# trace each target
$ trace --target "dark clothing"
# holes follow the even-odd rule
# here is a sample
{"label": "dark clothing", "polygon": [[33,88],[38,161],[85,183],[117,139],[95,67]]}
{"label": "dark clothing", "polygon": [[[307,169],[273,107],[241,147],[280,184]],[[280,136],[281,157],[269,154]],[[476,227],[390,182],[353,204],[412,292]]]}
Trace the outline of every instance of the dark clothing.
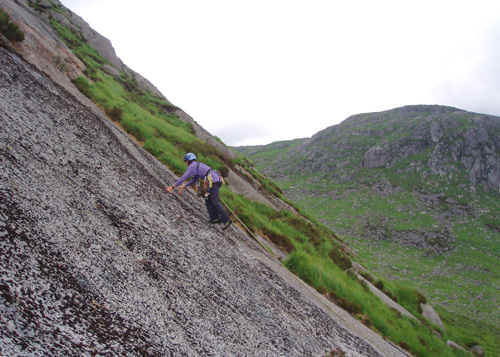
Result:
{"label": "dark clothing", "polygon": [[229,219],[227,214],[220,201],[219,191],[221,186],[222,186],[222,182],[213,183],[212,189],[211,187],[210,192],[206,201],[206,206],[211,220],[215,220],[219,217],[223,223],[228,221]]}

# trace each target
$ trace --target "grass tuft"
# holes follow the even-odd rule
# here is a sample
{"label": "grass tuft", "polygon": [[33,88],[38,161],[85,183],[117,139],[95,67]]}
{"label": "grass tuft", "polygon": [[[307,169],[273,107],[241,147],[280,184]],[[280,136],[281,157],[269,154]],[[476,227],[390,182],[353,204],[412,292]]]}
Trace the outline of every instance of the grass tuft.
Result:
{"label": "grass tuft", "polygon": [[19,29],[18,25],[11,22],[10,16],[5,11],[1,6],[0,9],[0,33],[5,36],[9,40],[15,42],[20,42],[24,41],[25,37],[24,32]]}

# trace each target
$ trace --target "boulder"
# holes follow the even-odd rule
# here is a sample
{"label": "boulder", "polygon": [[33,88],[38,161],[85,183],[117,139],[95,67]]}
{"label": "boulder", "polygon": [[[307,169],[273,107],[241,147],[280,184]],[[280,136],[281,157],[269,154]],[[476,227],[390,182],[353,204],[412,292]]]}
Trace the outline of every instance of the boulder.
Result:
{"label": "boulder", "polygon": [[421,305],[423,318],[424,317],[425,318],[442,329],[445,330],[445,328],[439,316],[432,307],[431,305],[422,303]]}
{"label": "boulder", "polygon": [[471,349],[474,355],[482,357],[483,355],[484,357],[484,352],[483,348],[479,345],[474,345]]}
{"label": "boulder", "polygon": [[371,281],[375,281],[379,279],[376,277],[359,263],[355,261],[352,261],[352,267],[358,274],[362,272],[364,274],[368,276],[369,276]]}
{"label": "boulder", "polygon": [[121,77],[121,73],[118,70],[111,66],[107,65],[103,65],[101,68],[105,73],[111,76],[116,79],[118,79]]}
{"label": "boulder", "polygon": [[462,347],[453,341],[449,340],[447,342],[447,346],[451,347],[455,349],[465,351]]}
{"label": "boulder", "polygon": [[52,4],[47,0],[41,0],[37,2],[38,6],[39,6],[45,9],[50,9],[52,8]]}

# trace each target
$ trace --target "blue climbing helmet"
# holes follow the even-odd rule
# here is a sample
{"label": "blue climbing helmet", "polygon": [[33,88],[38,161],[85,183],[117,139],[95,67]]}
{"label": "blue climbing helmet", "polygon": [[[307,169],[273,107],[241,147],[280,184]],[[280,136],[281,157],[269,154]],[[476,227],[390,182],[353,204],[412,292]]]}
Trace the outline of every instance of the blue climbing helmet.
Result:
{"label": "blue climbing helmet", "polygon": [[196,156],[192,153],[187,153],[184,158],[184,161],[194,161],[196,160]]}

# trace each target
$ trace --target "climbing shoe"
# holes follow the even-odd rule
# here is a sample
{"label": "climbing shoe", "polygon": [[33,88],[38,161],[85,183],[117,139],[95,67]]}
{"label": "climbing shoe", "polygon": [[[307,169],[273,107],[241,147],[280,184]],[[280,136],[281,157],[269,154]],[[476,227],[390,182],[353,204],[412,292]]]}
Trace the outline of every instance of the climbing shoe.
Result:
{"label": "climbing shoe", "polygon": [[230,218],[228,221],[224,223],[223,230],[226,230],[233,222]]}
{"label": "climbing shoe", "polygon": [[222,222],[220,218],[215,218],[217,219],[213,219],[209,220],[209,223],[214,224],[218,224],[222,223]]}

